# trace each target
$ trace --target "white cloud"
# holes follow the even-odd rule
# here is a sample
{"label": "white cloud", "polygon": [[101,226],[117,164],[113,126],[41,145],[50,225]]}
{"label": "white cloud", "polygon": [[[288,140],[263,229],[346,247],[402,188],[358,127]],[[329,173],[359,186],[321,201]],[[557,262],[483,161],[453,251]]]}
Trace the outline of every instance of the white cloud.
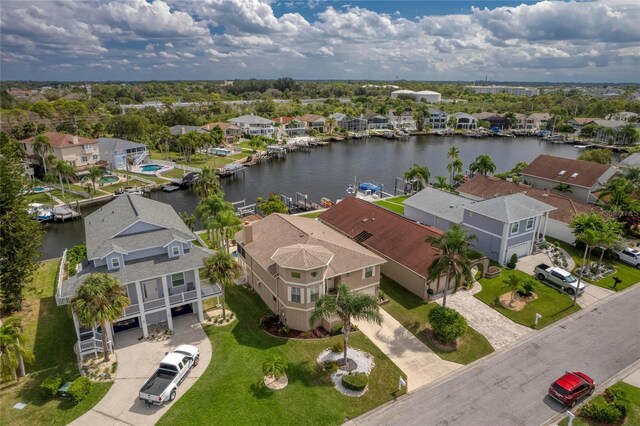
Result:
{"label": "white cloud", "polygon": [[173,43],[169,42],[167,43],[165,43],[165,48],[174,48],[174,47]]}

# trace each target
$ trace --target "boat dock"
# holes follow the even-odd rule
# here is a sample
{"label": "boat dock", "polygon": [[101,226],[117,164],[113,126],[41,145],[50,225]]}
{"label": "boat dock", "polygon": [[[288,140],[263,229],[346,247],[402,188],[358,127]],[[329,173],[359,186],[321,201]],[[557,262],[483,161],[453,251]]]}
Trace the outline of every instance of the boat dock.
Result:
{"label": "boat dock", "polygon": [[303,194],[299,192],[296,192],[294,197],[289,197],[285,195],[281,194],[280,197],[281,201],[288,207],[290,213],[294,213],[312,211],[322,208],[320,205],[310,200],[307,194]]}
{"label": "boat dock", "polygon": [[57,205],[59,206],[54,206],[52,210],[53,214],[53,219],[56,221],[63,221],[71,219],[76,219],[81,217],[79,210],[77,211],[73,209],[67,205]]}
{"label": "boat dock", "polygon": [[231,163],[227,164],[220,168],[217,168],[215,171],[216,174],[221,177],[226,177],[235,176],[242,172],[244,178],[244,172],[246,168],[243,164],[237,163]]}

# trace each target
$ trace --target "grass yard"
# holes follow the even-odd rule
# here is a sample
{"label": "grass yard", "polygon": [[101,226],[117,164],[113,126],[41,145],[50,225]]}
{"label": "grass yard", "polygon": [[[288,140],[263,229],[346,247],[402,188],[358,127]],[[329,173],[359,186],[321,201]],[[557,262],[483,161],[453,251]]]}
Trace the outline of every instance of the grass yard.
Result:
{"label": "grass yard", "polygon": [[[244,287],[232,287],[227,292],[227,303],[239,320],[225,327],[212,326],[204,327],[213,347],[212,361],[205,372],[189,391],[178,400],[160,420],[159,425],[189,424],[270,425],[337,425],[364,413],[404,393],[397,391],[398,379],[403,373],[360,332],[350,334],[350,346],[364,350],[375,356],[375,366],[370,377],[368,392],[363,397],[351,398],[340,394],[334,387],[327,375],[318,369],[316,359],[321,352],[343,337],[337,336],[329,339],[300,341],[276,338],[265,333],[258,325],[260,318],[270,312],[256,293]],[[289,384],[285,389],[273,392],[262,386],[262,363],[274,355],[280,355],[289,365],[288,372]]]}
{"label": "grass yard", "polygon": [[[518,270],[506,270],[505,268],[500,276],[492,279],[484,278],[479,280],[483,290],[474,296],[513,321],[528,327],[539,329],[555,322],[581,309],[578,305],[572,306],[573,301],[572,297],[553,288],[539,281],[533,291],[537,294],[538,298],[530,302],[521,310],[516,312],[502,307],[498,299],[502,295],[511,291],[503,281],[510,275],[518,275],[523,279],[531,277],[530,276]],[[537,327],[534,328],[535,314],[539,312],[542,316]]]}
{"label": "grass yard", "polygon": [[[631,406],[629,413],[624,421],[620,423],[616,423],[616,425],[627,426],[640,425],[640,388],[631,385],[623,382],[619,382],[610,387],[616,389],[620,389],[626,392],[630,398]],[[574,419],[573,424],[575,426],[596,426],[600,424],[581,417],[579,415]],[[564,426],[568,425],[568,419],[564,418],[559,424],[560,426]],[[599,395],[594,398],[603,398]]]}
{"label": "grass yard", "polygon": [[80,196],[71,192],[67,191],[65,187],[64,197],[62,194],[62,191],[58,189],[51,191],[52,195],[56,197],[66,203],[86,199],[86,197]]}
{"label": "grass yard", "polygon": [[[612,264],[616,269],[616,273],[597,281],[589,281],[590,283],[610,290],[619,291],[623,290],[639,282],[640,282],[640,270],[617,260],[605,260],[606,263]],[[547,238],[551,243],[558,242],[561,248],[568,252],[575,261],[577,266],[582,265],[582,259],[584,255],[583,251],[578,249],[572,245],[562,241],[561,241],[548,237]],[[619,278],[622,282],[614,288],[614,277]],[[593,255],[590,260],[595,262],[596,258]]]}
{"label": "grass yard", "polygon": [[323,210],[319,211],[315,211],[307,213],[300,215],[300,216],[308,218],[315,218],[322,214],[325,211]]}
{"label": "grass yard", "polygon": [[[175,168],[172,169],[161,173],[161,177],[162,176],[166,178],[173,178],[180,179],[184,177],[187,173],[181,169]],[[162,182],[166,183],[166,180]]]}
{"label": "grass yard", "polygon": [[381,279],[381,289],[391,302],[381,306],[386,311],[444,360],[455,362],[462,364],[467,364],[485,356],[494,350],[485,337],[469,326],[466,334],[462,337],[457,350],[453,352],[442,351],[433,344],[425,332],[428,323],[427,319],[429,311],[439,305],[435,303],[427,303],[404,288],[389,278],[383,275]]}
{"label": "grass yard", "polygon": [[51,205],[56,203],[52,201],[52,200],[48,193],[39,193],[35,194],[29,194],[25,196],[27,203],[38,203],[46,205]]}
{"label": "grass yard", "polygon": [[137,173],[130,172],[131,177],[132,176],[137,176],[148,180],[153,182],[162,184],[167,183],[167,180],[160,177],[158,177],[154,175],[149,175]]}
{"label": "grass yard", "polygon": [[411,196],[397,196],[399,197],[394,197],[383,200],[379,200],[374,202],[374,204],[378,205],[392,211],[402,215],[404,212],[404,207],[403,202]]}
{"label": "grass yard", "polygon": [[[54,298],[56,276],[59,259],[53,259],[41,263],[34,276],[33,284],[37,292],[27,293],[23,311],[18,314],[22,319],[26,341],[26,346],[34,352],[36,360],[34,364],[27,367],[28,376],[20,379],[18,383],[1,383],[0,388],[0,403],[1,423],[8,425],[34,425],[43,424],[62,425],[67,424],[93,407],[106,393],[112,383],[94,384],[90,393],[85,400],[74,406],[70,401],[58,399],[46,400],[41,397],[39,385],[48,375],[63,374],[73,378],[78,376],[76,357],[73,349],[76,339],[73,322],[66,307],[57,307]],[[18,401],[28,404],[22,411],[12,408]]]}

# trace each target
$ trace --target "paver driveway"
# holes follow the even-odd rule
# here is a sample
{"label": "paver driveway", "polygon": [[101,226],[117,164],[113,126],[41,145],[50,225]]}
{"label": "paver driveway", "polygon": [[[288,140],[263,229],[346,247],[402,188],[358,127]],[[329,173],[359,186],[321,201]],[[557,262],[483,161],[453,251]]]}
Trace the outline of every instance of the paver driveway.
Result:
{"label": "paver driveway", "polygon": [[210,363],[212,350],[210,342],[194,315],[187,315],[174,319],[174,334],[170,339],[157,342],[137,341],[143,333],[138,329],[116,334],[116,352],[118,359],[118,367],[114,383],[106,395],[93,409],[74,421],[72,425],[83,426],[90,425],[94,426],[119,425],[154,425],[171,405],[147,408],[143,401],[137,399],[139,390],[143,384],[157,368],[165,353],[173,349],[180,344],[190,344],[199,348],[200,354],[200,362],[189,374],[179,387],[176,399],[180,398],[202,374]]}

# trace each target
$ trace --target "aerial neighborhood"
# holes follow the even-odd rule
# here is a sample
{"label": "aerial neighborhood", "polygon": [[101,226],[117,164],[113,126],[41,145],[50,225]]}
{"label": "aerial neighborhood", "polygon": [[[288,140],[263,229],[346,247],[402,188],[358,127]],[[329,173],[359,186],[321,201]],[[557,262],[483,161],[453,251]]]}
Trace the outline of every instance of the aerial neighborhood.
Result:
{"label": "aerial neighborhood", "polygon": [[[0,424],[141,425],[383,425],[640,425],[640,89],[629,51],[610,38],[638,41],[635,3],[561,1],[456,5],[440,1],[437,14],[422,2],[289,2],[130,2],[99,0],[91,3],[5,2],[2,8],[0,108]],[[600,27],[620,29],[613,35],[603,35]],[[581,16],[580,28],[566,16]]]}

